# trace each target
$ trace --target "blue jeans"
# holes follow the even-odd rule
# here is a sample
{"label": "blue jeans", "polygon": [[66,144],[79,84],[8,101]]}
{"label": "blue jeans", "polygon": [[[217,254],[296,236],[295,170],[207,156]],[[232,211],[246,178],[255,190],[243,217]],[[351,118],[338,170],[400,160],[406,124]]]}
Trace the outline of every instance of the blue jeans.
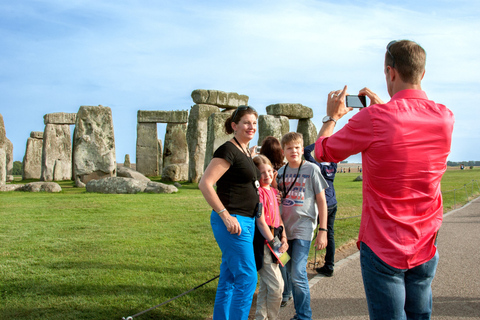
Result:
{"label": "blue jeans", "polygon": [[282,302],[284,301],[288,301],[292,296],[292,285],[291,280],[289,274],[287,274],[287,268],[285,265],[284,267],[280,266],[280,270],[284,281],[284,290],[282,296]]}
{"label": "blue jeans", "polygon": [[293,296],[296,315],[299,320],[310,320],[312,316],[312,311],[310,305],[310,292],[307,273],[306,270],[311,241],[295,239],[288,241],[289,247],[288,252],[291,258],[291,260],[285,265],[287,280],[284,277],[284,281],[290,280],[290,284],[293,292]]}
{"label": "blue jeans", "polygon": [[222,262],[220,266],[220,275],[217,287],[213,317],[214,320],[247,320],[251,306],[254,293],[256,289],[257,279],[257,275],[253,247],[253,243],[255,219],[253,218],[235,215],[241,227],[241,235],[233,234],[233,235],[228,232],[223,221],[215,211],[212,211],[211,218],[211,225],[216,240],[222,252]]}
{"label": "blue jeans", "polygon": [[327,243],[325,259],[325,264],[324,264],[326,268],[333,271],[334,267],[335,246],[334,233],[334,225],[337,209],[337,204],[328,207],[327,228],[327,237],[328,243]]}
{"label": "blue jeans", "polygon": [[432,295],[431,284],[435,274],[439,257],[438,250],[432,259],[420,265],[410,269],[398,269],[390,266],[381,260],[363,241],[360,246],[360,258],[362,274],[369,312],[370,318],[374,320],[379,319],[399,320],[412,319],[430,319],[432,308]]}

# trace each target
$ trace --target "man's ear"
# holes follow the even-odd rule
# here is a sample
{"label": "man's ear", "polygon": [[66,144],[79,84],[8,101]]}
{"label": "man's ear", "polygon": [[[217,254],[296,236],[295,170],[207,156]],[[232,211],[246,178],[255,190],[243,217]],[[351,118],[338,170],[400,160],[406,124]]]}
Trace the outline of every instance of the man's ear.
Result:
{"label": "man's ear", "polygon": [[421,80],[423,80],[425,74],[425,70],[424,69],[422,76],[421,75]]}
{"label": "man's ear", "polygon": [[396,74],[396,70],[393,68],[389,66],[387,66],[387,74],[389,78],[390,82],[394,81],[397,75]]}

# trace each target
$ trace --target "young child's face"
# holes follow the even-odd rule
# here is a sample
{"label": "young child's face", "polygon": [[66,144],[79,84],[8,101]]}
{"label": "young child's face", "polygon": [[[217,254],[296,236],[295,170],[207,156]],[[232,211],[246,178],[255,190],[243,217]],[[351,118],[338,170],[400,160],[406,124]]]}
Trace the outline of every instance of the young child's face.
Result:
{"label": "young child's face", "polygon": [[270,165],[266,164],[260,164],[258,168],[260,170],[261,174],[260,180],[260,184],[262,187],[267,186],[268,186],[272,183],[274,175],[274,171],[272,167]]}
{"label": "young child's face", "polygon": [[285,144],[283,151],[284,154],[288,162],[295,162],[293,163],[301,162],[303,153],[303,143],[299,142],[292,141],[292,142]]}

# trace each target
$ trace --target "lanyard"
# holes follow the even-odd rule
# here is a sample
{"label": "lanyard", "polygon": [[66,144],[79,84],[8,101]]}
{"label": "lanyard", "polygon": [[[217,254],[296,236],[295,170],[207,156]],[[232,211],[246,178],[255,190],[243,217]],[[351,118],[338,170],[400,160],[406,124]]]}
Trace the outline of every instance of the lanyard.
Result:
{"label": "lanyard", "polygon": [[288,167],[288,162],[286,165],[284,170],[283,179],[283,183],[284,195],[282,195],[282,199],[286,199],[286,198],[288,194],[291,190],[295,184],[299,175],[300,170],[303,164],[303,161],[302,161],[298,169],[297,174],[293,182],[290,186],[287,192],[285,193],[286,186],[285,183],[285,179],[286,171]]}
{"label": "lanyard", "polygon": [[237,137],[233,137],[234,140],[238,145],[241,149],[243,154],[246,156],[247,160],[250,164],[252,166],[254,178],[253,179],[253,183],[255,187],[258,196],[259,192],[258,189],[260,186],[259,182],[258,181],[256,167],[254,163],[250,153],[248,151],[248,156],[247,153],[244,149],[240,144],[236,138]]}

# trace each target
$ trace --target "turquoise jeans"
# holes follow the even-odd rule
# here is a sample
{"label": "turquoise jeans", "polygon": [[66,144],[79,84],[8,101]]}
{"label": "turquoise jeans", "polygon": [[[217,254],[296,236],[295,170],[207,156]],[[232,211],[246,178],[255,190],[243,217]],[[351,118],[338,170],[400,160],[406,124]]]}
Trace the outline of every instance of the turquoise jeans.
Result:
{"label": "turquoise jeans", "polygon": [[251,306],[254,293],[256,289],[257,279],[257,274],[253,246],[253,242],[255,222],[255,218],[234,215],[240,224],[242,230],[240,236],[236,234],[230,234],[227,230],[223,221],[215,211],[212,211],[211,218],[211,224],[214,235],[222,253],[222,261],[220,267],[220,275],[217,288],[213,317],[213,320],[247,320]]}

